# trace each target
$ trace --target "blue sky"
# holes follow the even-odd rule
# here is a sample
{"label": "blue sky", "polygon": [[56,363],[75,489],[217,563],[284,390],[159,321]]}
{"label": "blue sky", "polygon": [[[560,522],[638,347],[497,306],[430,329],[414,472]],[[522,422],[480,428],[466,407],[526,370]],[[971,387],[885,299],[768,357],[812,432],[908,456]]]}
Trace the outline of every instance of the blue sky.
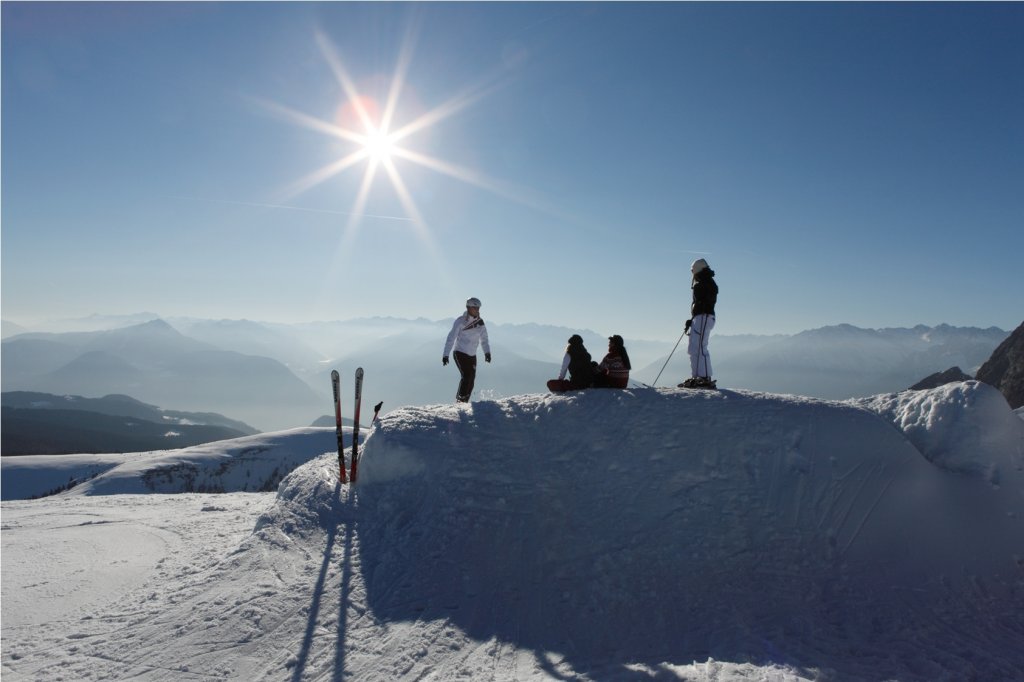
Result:
{"label": "blue sky", "polygon": [[[348,4],[344,3],[3,3],[2,14],[2,315],[16,322],[151,310],[162,315],[297,321],[376,316],[451,318],[469,295],[483,299],[485,320],[556,324],[639,338],[677,339],[689,311],[689,262],[703,255],[715,270],[721,287],[717,333],[785,333],[845,322],[871,328],[944,323],[1011,329],[1024,320],[1024,3],[886,3],[691,4],[545,3]],[[382,165],[365,190],[366,159],[295,194],[296,182],[364,147],[329,130],[364,133],[351,92],[379,122],[397,74],[402,78],[390,132],[415,122],[425,123],[395,144],[408,153],[390,157],[405,200]]]}

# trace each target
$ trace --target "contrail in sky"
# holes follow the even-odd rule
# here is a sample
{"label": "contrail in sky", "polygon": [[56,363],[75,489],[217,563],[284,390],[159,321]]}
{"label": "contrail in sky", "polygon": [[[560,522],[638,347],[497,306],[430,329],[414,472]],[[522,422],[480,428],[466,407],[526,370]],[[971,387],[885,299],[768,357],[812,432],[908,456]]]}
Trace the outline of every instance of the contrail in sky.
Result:
{"label": "contrail in sky", "polygon": [[290,210],[344,216],[356,216],[364,218],[409,222],[414,222],[413,219],[405,217],[389,216],[362,213],[358,214],[350,212],[279,204],[274,204],[215,199],[191,197],[173,197],[179,199],[243,206],[262,208]]}

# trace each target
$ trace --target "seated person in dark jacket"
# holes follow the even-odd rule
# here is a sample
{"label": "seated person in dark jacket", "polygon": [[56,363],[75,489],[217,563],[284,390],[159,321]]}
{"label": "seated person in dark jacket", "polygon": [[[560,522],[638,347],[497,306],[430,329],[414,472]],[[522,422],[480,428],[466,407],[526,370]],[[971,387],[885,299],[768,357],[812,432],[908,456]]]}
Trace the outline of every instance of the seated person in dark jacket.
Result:
{"label": "seated person in dark jacket", "polygon": [[[591,356],[584,346],[582,336],[575,334],[569,338],[558,379],[550,380],[547,384],[550,391],[557,392],[589,388],[593,384],[594,372]],[[565,379],[567,371],[570,377],[569,381]]]}

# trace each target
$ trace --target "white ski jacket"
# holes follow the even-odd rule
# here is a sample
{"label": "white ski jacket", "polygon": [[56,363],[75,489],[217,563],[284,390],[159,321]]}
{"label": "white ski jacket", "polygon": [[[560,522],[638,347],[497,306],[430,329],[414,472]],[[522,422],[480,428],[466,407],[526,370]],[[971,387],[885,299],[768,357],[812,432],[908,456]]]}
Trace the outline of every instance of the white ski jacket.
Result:
{"label": "white ski jacket", "polygon": [[470,316],[468,312],[455,319],[452,329],[446,340],[443,353],[445,357],[449,356],[453,348],[457,351],[470,355],[476,355],[478,346],[482,344],[485,353],[490,353],[488,334],[482,318]]}

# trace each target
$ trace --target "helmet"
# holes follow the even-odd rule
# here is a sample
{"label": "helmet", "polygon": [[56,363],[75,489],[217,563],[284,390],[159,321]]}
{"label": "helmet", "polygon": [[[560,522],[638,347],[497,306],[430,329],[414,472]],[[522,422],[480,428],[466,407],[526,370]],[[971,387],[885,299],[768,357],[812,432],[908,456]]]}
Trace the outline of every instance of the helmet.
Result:
{"label": "helmet", "polygon": [[705,259],[701,258],[694,261],[691,266],[691,273],[695,275],[703,270],[708,269],[709,266]]}
{"label": "helmet", "polygon": [[470,297],[466,302],[466,308],[477,308],[481,307],[481,303],[479,299],[475,297]]}

